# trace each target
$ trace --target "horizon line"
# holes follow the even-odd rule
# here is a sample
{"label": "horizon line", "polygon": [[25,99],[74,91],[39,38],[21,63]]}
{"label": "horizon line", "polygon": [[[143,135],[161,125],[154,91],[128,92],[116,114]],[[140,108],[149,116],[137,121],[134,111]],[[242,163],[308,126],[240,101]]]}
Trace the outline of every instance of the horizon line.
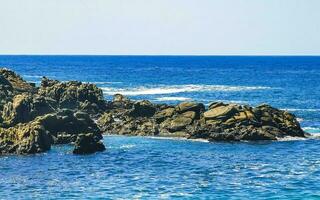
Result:
{"label": "horizon line", "polygon": [[153,57],[157,56],[161,57],[162,56],[173,57],[177,57],[181,56],[182,57],[186,56],[199,57],[207,57],[205,56],[212,57],[225,57],[229,56],[240,57],[319,57],[320,55],[320,54],[0,54],[0,56],[120,56],[118,57],[125,56],[142,56],[149,57],[147,56]]}

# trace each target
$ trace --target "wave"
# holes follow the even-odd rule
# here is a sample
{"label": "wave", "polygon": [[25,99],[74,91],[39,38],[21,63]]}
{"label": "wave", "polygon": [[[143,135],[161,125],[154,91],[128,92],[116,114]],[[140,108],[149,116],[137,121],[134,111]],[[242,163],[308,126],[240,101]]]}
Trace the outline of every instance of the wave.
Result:
{"label": "wave", "polygon": [[[217,99],[213,99],[211,100],[207,103],[204,105],[208,106],[213,102],[222,102],[227,103],[242,104],[249,104],[249,102],[247,101],[235,100],[231,100]],[[204,99],[202,100],[200,101],[208,101]]]}
{"label": "wave", "polygon": [[44,76],[38,75],[22,75],[22,77],[29,78],[41,78]]}
{"label": "wave", "polygon": [[280,110],[293,111],[297,111],[312,112],[320,112],[320,109],[303,109],[289,108],[283,108]]}
{"label": "wave", "polygon": [[192,100],[191,98],[183,97],[158,97],[160,98],[156,98],[155,101],[185,101]]}
{"label": "wave", "polygon": [[200,139],[202,138],[195,139],[191,139],[180,137],[166,137],[160,136],[162,137],[154,136],[144,136],[151,139],[162,140],[171,140],[184,141],[199,142],[209,143],[210,142],[206,139]]}
{"label": "wave", "polygon": [[122,145],[121,144],[120,149],[130,149],[135,147],[137,145],[132,144],[128,144],[126,145]]}
{"label": "wave", "polygon": [[99,82],[90,82],[90,83],[98,85],[109,84],[119,84],[123,82],[109,82],[111,81],[107,82],[101,82],[97,81]]}
{"label": "wave", "polygon": [[191,84],[187,85],[174,85],[168,86],[148,87],[126,88],[121,88],[103,87],[102,89],[106,95],[113,95],[119,93],[129,96],[147,95],[168,94],[178,93],[191,92],[203,92],[218,91],[231,92],[240,91],[261,90],[272,89],[271,87],[259,86],[238,86],[216,85],[194,85]]}
{"label": "wave", "polygon": [[308,133],[313,134],[320,134],[320,126],[319,128],[315,127],[302,127],[303,130]]}
{"label": "wave", "polygon": [[301,122],[305,120],[302,118],[297,118],[299,117],[296,118],[298,122]]}
{"label": "wave", "polygon": [[279,142],[286,141],[292,141],[303,140],[307,140],[311,138],[297,137],[287,136],[285,137],[277,138],[277,141],[281,141]]}

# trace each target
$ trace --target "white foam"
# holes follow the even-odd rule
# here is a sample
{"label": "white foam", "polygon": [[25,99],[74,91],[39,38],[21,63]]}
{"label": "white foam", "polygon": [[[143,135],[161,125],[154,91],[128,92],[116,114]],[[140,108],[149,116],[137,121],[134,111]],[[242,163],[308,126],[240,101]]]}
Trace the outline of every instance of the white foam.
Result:
{"label": "white foam", "polygon": [[217,85],[193,85],[191,84],[187,85],[180,85],[162,86],[148,87],[126,88],[121,88],[103,87],[102,89],[106,95],[113,95],[119,93],[129,96],[147,95],[166,94],[180,93],[187,92],[199,92],[220,91],[231,92],[238,91],[257,90],[261,90],[272,89],[271,87],[257,86],[237,86]]}
{"label": "white foam", "polygon": [[119,84],[123,82],[90,82],[90,83],[99,85],[108,84]]}
{"label": "white foam", "polygon": [[145,136],[145,137],[153,139],[164,140],[179,140],[186,141],[199,142],[203,142],[207,143],[210,142],[206,139],[199,139],[201,138],[195,139],[190,139],[182,137],[171,137],[155,136]]}
{"label": "white foam", "polygon": [[135,147],[137,145],[132,144],[128,144],[126,145],[122,145],[121,144],[120,149],[130,149]]}
{"label": "white foam", "polygon": [[183,97],[158,97],[160,98],[156,98],[155,101],[183,101],[192,100],[191,98]]}
{"label": "white foam", "polygon": [[299,111],[314,112],[320,112],[320,109],[303,109],[289,108],[283,108],[280,110],[293,111]]}
{"label": "white foam", "polygon": [[[213,100],[209,100],[211,101],[207,103],[204,105],[208,106],[213,102],[220,102],[229,103],[242,104],[246,104],[250,103],[248,101],[234,100],[230,100],[216,99],[211,99]],[[202,101],[206,101],[204,98]]]}
{"label": "white foam", "polygon": [[28,78],[41,78],[44,76],[38,75],[22,75],[23,77]]}
{"label": "white foam", "polygon": [[302,118],[296,118],[298,122],[301,122],[305,120]]}
{"label": "white foam", "polygon": [[305,140],[309,139],[311,138],[299,137],[286,136],[284,137],[279,138],[281,137],[278,138],[277,136],[277,141],[281,141],[279,142],[284,141],[290,141]]}
{"label": "white foam", "polygon": [[319,128],[313,127],[303,127],[302,129],[306,132],[312,134],[312,135],[315,134],[320,134],[320,126]]}

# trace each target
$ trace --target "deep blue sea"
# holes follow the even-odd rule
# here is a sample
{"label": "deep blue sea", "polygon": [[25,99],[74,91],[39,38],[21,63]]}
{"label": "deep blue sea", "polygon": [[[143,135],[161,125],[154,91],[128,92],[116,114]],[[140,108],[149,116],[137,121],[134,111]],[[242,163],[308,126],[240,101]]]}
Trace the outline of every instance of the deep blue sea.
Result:
{"label": "deep blue sea", "polygon": [[[110,136],[103,138],[108,150],[87,156],[72,156],[72,147],[67,145],[55,146],[47,153],[28,156],[0,156],[0,199],[155,199],[320,199],[320,140],[295,140],[257,143],[251,142],[223,143],[208,143],[196,141],[174,140],[137,137]],[[154,102],[173,104],[182,101],[198,101],[208,104],[214,101],[220,101],[254,105],[266,103],[291,112],[297,116],[304,130],[315,135],[320,134],[320,57],[301,57],[207,56],[0,56],[0,66],[13,69],[27,80],[39,84],[42,76],[64,81],[75,80],[94,83],[103,89],[106,99],[111,99],[113,94],[122,93],[133,99],[148,99]]]}

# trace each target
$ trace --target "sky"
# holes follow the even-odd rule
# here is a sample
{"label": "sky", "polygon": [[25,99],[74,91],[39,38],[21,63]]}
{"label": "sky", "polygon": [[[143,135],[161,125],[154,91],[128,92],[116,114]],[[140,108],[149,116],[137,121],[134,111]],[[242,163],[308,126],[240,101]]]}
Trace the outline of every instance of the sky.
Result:
{"label": "sky", "polygon": [[0,0],[0,54],[54,54],[116,55],[320,55],[320,0],[26,0]]}

